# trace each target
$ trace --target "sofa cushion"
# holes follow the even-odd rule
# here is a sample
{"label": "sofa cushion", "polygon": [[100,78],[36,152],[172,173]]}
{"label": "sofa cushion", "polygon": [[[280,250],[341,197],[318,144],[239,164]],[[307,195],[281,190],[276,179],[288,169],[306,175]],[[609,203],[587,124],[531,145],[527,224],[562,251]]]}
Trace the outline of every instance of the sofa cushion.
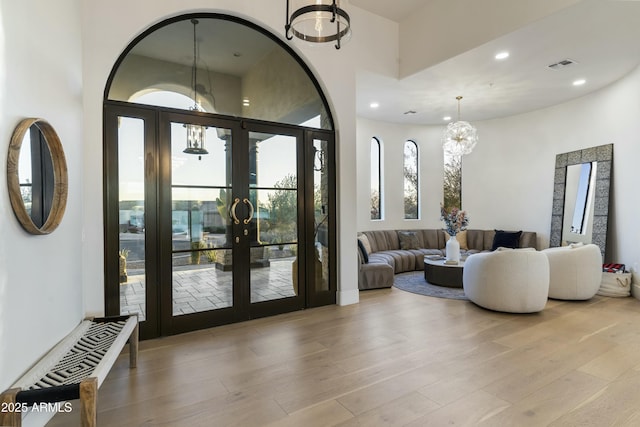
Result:
{"label": "sofa cushion", "polygon": [[358,288],[361,290],[371,289],[388,288],[393,285],[394,275],[394,271],[392,267],[385,263],[381,264],[372,264],[362,265],[359,272]]}
{"label": "sofa cushion", "polygon": [[442,242],[444,241],[443,232],[438,229],[424,229],[416,231],[421,245],[420,248],[431,249],[441,249],[443,246]]}
{"label": "sofa cushion", "polygon": [[483,230],[483,245],[482,250],[485,251],[492,251],[492,245],[494,240],[495,234],[495,230]]}
{"label": "sofa cushion", "polygon": [[359,246],[362,245],[362,247],[366,253],[367,255],[373,252],[370,241],[369,240],[366,234],[363,233],[359,233],[357,239],[358,237]]}
{"label": "sofa cushion", "polygon": [[365,264],[369,262],[369,258],[368,253],[362,241],[359,237],[357,241],[360,255],[362,258],[363,263],[365,263]]}
{"label": "sofa cushion", "polygon": [[532,248],[537,248],[537,234],[538,233],[534,232],[523,231],[520,237],[520,247],[523,248],[527,247]]}
{"label": "sofa cushion", "polygon": [[500,247],[511,248],[520,248],[520,238],[522,231],[513,232],[509,232],[501,230],[495,230],[495,234],[492,245],[491,250],[495,250]]}
{"label": "sofa cushion", "polygon": [[398,235],[396,230],[377,230],[375,231],[367,231],[363,233],[368,237],[368,239],[371,245],[371,250],[369,253],[375,252],[379,252],[389,250],[400,250]]}
{"label": "sofa cushion", "polygon": [[393,267],[395,273],[411,271],[415,270],[415,256],[411,251],[395,250],[390,251],[385,251],[372,253],[369,258],[371,263],[385,263]]}
{"label": "sofa cushion", "polygon": [[[460,245],[460,249],[463,250],[467,250],[469,249],[467,239],[467,230],[462,230],[455,235],[456,239]],[[450,234],[449,236],[448,232],[444,231],[445,237],[445,244],[446,246],[446,241],[450,239]]]}
{"label": "sofa cushion", "polygon": [[420,249],[420,244],[417,236],[415,232],[409,231],[398,231],[398,235],[399,239],[400,249],[405,250],[416,249]]}

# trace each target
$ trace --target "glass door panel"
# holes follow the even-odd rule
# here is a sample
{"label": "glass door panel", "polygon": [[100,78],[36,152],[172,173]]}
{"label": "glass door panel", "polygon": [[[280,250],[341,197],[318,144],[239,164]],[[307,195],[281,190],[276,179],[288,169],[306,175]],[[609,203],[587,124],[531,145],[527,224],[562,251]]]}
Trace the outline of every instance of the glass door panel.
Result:
{"label": "glass door panel", "polygon": [[197,125],[171,122],[171,212],[172,316],[179,316],[233,307],[233,283],[232,224],[228,213],[232,195],[232,163],[231,130],[213,127],[204,127],[207,154],[201,151],[195,153],[185,152],[188,127]]}
{"label": "glass door panel", "polygon": [[300,198],[298,181],[299,155],[299,140],[294,136],[250,131],[248,136],[249,146],[249,201],[254,211],[249,224],[251,277],[250,278],[250,302],[255,303],[294,297],[299,294],[298,281],[299,202]]}
{"label": "glass door panel", "polygon": [[[107,315],[137,313],[141,320],[141,335],[146,338],[172,334],[335,302],[335,188],[332,134],[328,132],[218,117],[207,114],[118,105],[105,107],[105,310]],[[205,135],[205,144],[186,144],[194,126]]]}
{"label": "glass door panel", "polygon": [[124,117],[118,117],[119,124],[118,133],[118,151],[119,239],[119,255],[120,315],[138,314],[140,321],[144,321],[146,317],[146,268],[145,245],[146,238],[145,215],[145,135],[144,120],[138,118]]}
{"label": "glass door panel", "polygon": [[312,260],[310,266],[313,273],[312,286],[315,291],[329,291],[330,278],[329,249],[330,251],[329,236],[329,218],[330,220],[329,208],[331,204],[331,198],[328,166],[327,161],[328,159],[329,145],[327,141],[319,139],[314,139],[312,151],[313,155],[313,187],[314,209],[314,236],[313,243],[314,247]]}
{"label": "glass door panel", "polygon": [[306,224],[307,238],[305,246],[307,256],[306,261],[306,278],[307,288],[306,300],[307,306],[312,307],[335,303],[336,285],[336,274],[335,263],[336,251],[335,218],[336,214],[335,201],[335,156],[333,135],[324,132],[312,131],[307,131],[305,135],[306,147],[306,176],[311,177],[305,185],[306,194],[310,195],[305,205],[309,211]]}

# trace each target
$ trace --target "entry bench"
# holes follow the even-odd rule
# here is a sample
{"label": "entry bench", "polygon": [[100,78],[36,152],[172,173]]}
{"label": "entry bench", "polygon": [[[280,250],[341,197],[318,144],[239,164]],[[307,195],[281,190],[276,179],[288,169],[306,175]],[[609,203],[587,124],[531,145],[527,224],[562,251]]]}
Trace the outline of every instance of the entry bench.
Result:
{"label": "entry bench", "polygon": [[138,351],[138,315],[88,319],[83,321],[66,337],[53,348],[10,388],[0,395],[0,426],[22,426],[22,412],[32,409],[36,405],[80,399],[81,423],[82,427],[94,427],[97,423],[97,391],[126,343],[130,342],[130,368],[136,368]]}

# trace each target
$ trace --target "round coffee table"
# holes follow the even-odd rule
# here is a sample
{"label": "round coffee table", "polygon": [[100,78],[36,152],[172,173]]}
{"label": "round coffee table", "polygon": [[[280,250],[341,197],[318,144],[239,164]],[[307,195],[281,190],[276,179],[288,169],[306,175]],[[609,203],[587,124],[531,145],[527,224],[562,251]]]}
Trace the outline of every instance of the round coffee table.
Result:
{"label": "round coffee table", "polygon": [[439,259],[437,260],[428,258],[426,255],[424,261],[424,274],[425,280],[431,284],[447,287],[459,288],[463,288],[463,275],[464,261],[461,261],[456,264],[445,264],[445,260]]}

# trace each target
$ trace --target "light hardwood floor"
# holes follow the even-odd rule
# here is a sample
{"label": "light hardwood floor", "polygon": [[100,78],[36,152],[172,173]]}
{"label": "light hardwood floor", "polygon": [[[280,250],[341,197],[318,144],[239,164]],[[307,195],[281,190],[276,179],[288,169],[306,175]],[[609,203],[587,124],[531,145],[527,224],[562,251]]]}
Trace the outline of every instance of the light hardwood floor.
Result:
{"label": "light hardwood floor", "polygon": [[[545,310],[539,314],[519,315],[490,312],[465,301],[433,298],[391,289],[360,292],[361,303],[347,307],[330,306],[165,338],[141,342],[137,369],[129,370],[127,354],[121,355],[98,393],[98,422],[100,426],[402,426],[610,426],[640,426],[640,300],[597,297],[588,302],[549,301]],[[79,422],[78,411],[56,415],[48,426],[74,426]]]}

